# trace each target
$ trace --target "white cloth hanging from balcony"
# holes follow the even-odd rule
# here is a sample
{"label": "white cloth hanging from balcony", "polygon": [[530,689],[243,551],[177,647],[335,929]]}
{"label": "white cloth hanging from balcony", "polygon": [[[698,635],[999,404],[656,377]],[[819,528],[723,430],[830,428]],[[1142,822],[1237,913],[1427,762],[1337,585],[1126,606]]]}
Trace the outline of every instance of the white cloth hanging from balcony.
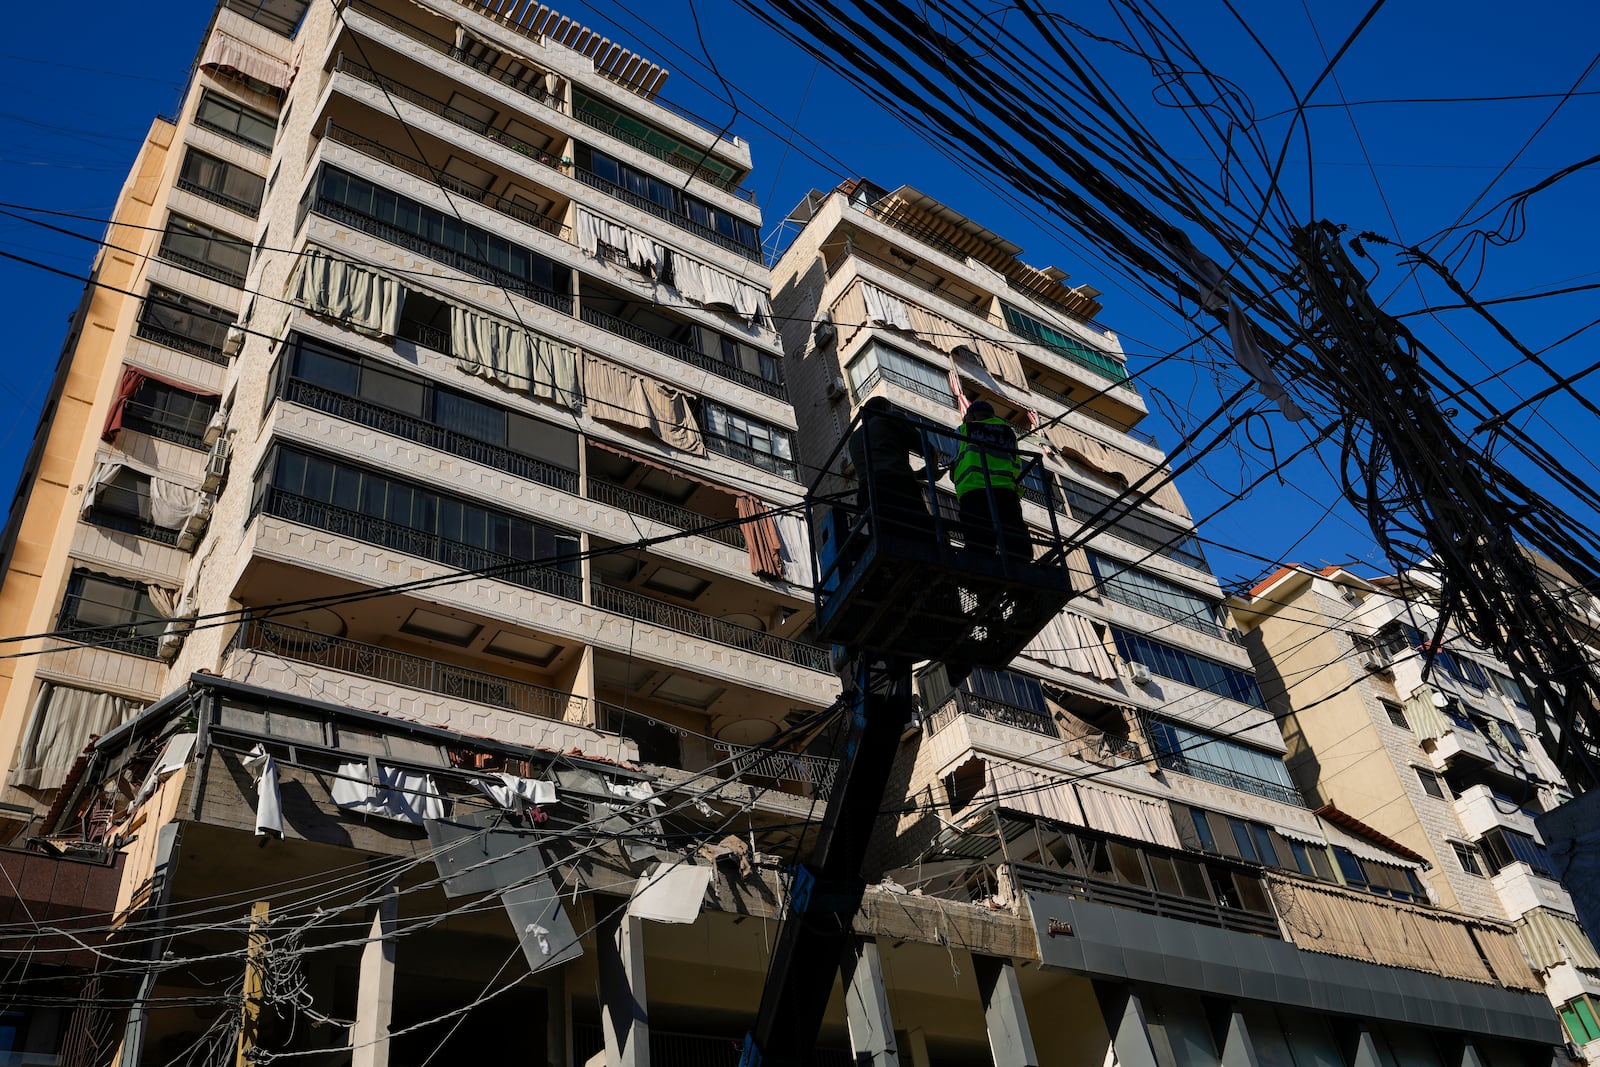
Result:
{"label": "white cloth hanging from balcony", "polygon": [[528,778],[500,772],[492,779],[474,779],[475,786],[501,808],[519,814],[532,807],[554,804],[557,800],[556,782]]}
{"label": "white cloth hanging from balcony", "polygon": [[223,72],[232,72],[268,85],[281,92],[287,90],[292,82],[293,70],[288,64],[233,36],[216,31],[209,40],[201,62],[201,67],[214,67]]}
{"label": "white cloth hanging from balcony", "polygon": [[765,293],[758,287],[745,282],[717,269],[675,251],[671,255],[673,287],[686,299],[701,306],[729,308],[751,325],[771,322],[771,312]]}
{"label": "white cloth hanging from balcony", "polygon": [[257,744],[241,765],[255,778],[257,785],[257,799],[255,825],[255,835],[261,837],[270,834],[280,838],[283,836],[283,818],[277,765],[274,757],[266,752],[261,744]]}
{"label": "white cloth hanging from balcony", "polygon": [[867,322],[910,331],[912,327],[911,316],[906,304],[897,297],[864,281],[860,285]]}
{"label": "white cloth hanging from balcony", "polygon": [[785,513],[774,516],[780,542],[785,580],[797,586],[809,589],[815,585],[815,579],[807,527],[803,516],[791,513]]}
{"label": "white cloth hanging from balcony", "polygon": [[1108,683],[1116,681],[1117,674],[1103,641],[1086,619],[1070,611],[1064,611],[1053,618],[1022,651],[1023,656]]}
{"label": "white cloth hanging from balcony", "polygon": [[614,222],[580,207],[577,216],[576,236],[579,248],[586,254],[602,258],[599,246],[603,244],[624,252],[629,266],[659,277],[666,259],[665,248],[640,232]]}
{"label": "white cloth hanging from balcony", "polygon": [[150,523],[168,529],[182,529],[192,516],[208,514],[212,504],[211,498],[196,488],[184,485],[162,476],[155,468],[123,455],[100,459],[85,488],[80,503],[80,514],[88,515],[106,489],[125,468],[149,478],[148,505]]}
{"label": "white cloth hanging from balcony", "polygon": [[339,765],[330,792],[335,804],[345,809],[418,825],[427,819],[436,820],[445,817],[445,805],[430,776],[373,762],[367,763],[352,762]]}
{"label": "white cloth hanging from balcony", "polygon": [[303,254],[290,283],[289,300],[314,313],[338,320],[341,325],[384,338],[397,336],[406,290],[398,280],[327,254],[315,248],[308,248]]}

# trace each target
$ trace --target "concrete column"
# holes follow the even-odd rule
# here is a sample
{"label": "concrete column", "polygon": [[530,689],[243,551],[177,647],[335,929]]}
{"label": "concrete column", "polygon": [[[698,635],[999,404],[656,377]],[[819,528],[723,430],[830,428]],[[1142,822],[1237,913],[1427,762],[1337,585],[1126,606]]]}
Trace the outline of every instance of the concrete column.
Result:
{"label": "concrete column", "polygon": [[1154,1050],[1149,1039],[1144,1010],[1138,996],[1130,987],[1097,981],[1095,987],[1107,1030],[1112,1035],[1112,1046],[1118,1067],[1158,1067]]}
{"label": "concrete column", "polygon": [[597,909],[610,909],[598,925],[596,938],[601,994],[606,1067],[650,1067],[648,1017],[642,920],[628,914],[618,901],[596,904]]}
{"label": "concrete column", "polygon": [[1221,1067],[1260,1067],[1242,1014],[1236,1007],[1228,1009],[1228,1018],[1221,1051]]}
{"label": "concrete column", "polygon": [[869,938],[861,938],[847,946],[842,961],[842,971],[848,1027],[855,1064],[865,1067],[898,1067],[899,1061],[877,942]]}
{"label": "concrete column", "polygon": [[982,1000],[990,1046],[995,1067],[1038,1067],[1039,1059],[1035,1049],[1013,963],[1010,959],[973,955],[974,973]]}
{"label": "concrete column", "polygon": [[905,1036],[905,1044],[910,1060],[910,1067],[932,1067],[927,1045],[926,1035],[922,1028],[909,1031]]}
{"label": "concrete column", "polygon": [[363,947],[359,971],[356,1018],[351,1034],[353,1050],[352,1067],[387,1067],[389,1055],[389,1030],[392,1012],[395,975],[396,935],[399,902],[398,883],[390,883],[376,908],[367,943]]}

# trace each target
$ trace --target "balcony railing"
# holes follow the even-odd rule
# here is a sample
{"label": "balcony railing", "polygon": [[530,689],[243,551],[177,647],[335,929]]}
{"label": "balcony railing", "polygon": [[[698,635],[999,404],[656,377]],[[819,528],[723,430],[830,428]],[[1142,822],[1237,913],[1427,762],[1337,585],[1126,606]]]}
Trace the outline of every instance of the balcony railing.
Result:
{"label": "balcony railing", "polygon": [[1038,865],[1014,862],[1009,865],[1014,885],[1021,890],[1058,894],[1082,900],[1214,927],[1278,939],[1282,936],[1276,917],[1270,913],[1257,912],[1179,896],[1126,884],[1113,884]]}
{"label": "balcony railing", "polygon": [[338,418],[450,453],[565,492],[577,494],[578,478],[576,473],[464,435],[430,421],[385,409],[362,399],[296,379],[289,379],[284,385],[282,396],[288,402],[302,404]]}
{"label": "balcony railing", "polygon": [[172,418],[165,411],[142,403],[129,401],[124,404],[121,426],[125,428],[192,449],[203,450],[207,448],[204,438],[204,430],[210,418],[209,412],[203,418],[178,420],[175,424],[166,420]]}
{"label": "balcony railing", "polygon": [[[597,501],[680,530],[697,530],[718,521],[679,506],[607,481],[591,477],[588,482],[588,496]],[[746,548],[743,536],[738,528],[725,526],[703,531],[702,535],[739,549]]]}
{"label": "balcony railing", "polygon": [[215,364],[226,366],[231,360],[218,346],[176,333],[145,321],[139,321],[134,328],[136,336],[161,346],[186,353]]}
{"label": "balcony railing", "polygon": [[179,539],[179,531],[160,526],[127,515],[92,507],[83,517],[83,521],[91,525],[175,547]]}
{"label": "balcony railing", "polygon": [[560,691],[423,657],[396,652],[386,648],[257,619],[249,619],[240,625],[224,654],[257,650],[341,673],[353,674],[470,702],[498,707],[544,718],[560,719],[572,709],[582,710],[587,700]]}
{"label": "balcony railing", "polygon": [[584,321],[605,331],[617,335],[723,378],[779,399],[786,397],[783,381],[771,381],[738,367],[731,366],[698,351],[690,345],[659,335],[613,315],[584,305],[580,310],[580,316]]}
{"label": "balcony railing", "polygon": [[1021,707],[991,698],[970,693],[964,690],[956,690],[933,715],[930,724],[930,732],[935,733],[964,713],[1052,738],[1059,736],[1053,717],[1047,712]]}
{"label": "balcony railing", "polygon": [[743,443],[717,435],[703,432],[703,438],[706,448],[710,451],[760,468],[773,474],[799,482],[797,466],[793,460],[781,458]]}
{"label": "balcony railing", "polygon": [[373,158],[458,194],[540,230],[564,238],[564,227],[560,220],[543,214],[455,178],[421,161],[398,152],[378,142],[342,127],[329,124],[324,133],[328,139],[355,149]]}
{"label": "balcony railing", "polygon": [[319,196],[311,205],[311,211],[401,247],[409,249],[444,265],[487,281],[565,314],[572,314],[573,298],[569,295],[552,292],[529,281],[443,245],[420,237],[406,230]]}
{"label": "balcony railing", "polygon": [[880,381],[915,393],[935,403],[952,408],[957,406],[953,395],[947,385],[943,388],[928,384],[896,371],[879,366],[874,368],[855,390],[858,398],[869,395],[873,387]]}
{"label": "balcony railing", "polygon": [[270,154],[272,146],[263,144],[242,135],[237,131],[207,120],[201,115],[197,113],[192,121],[194,125],[200,127],[226,139],[259,153]]}
{"label": "balcony railing", "polygon": [[1296,789],[1278,782],[1263,779],[1229,769],[1206,764],[1187,758],[1179,753],[1157,753],[1157,762],[1162,768],[1195,778],[1299,807],[1304,807],[1304,801]]}
{"label": "balcony railing", "polygon": [[874,206],[869,206],[864,209],[864,214],[908,235],[928,246],[949,256],[959,263],[964,264],[968,258],[968,252],[950,241],[908,220],[897,214],[883,211]]}
{"label": "balcony railing", "polygon": [[813,670],[831,672],[831,654],[828,649],[768,634],[760,630],[735,624],[660,600],[592,581],[590,585],[592,602],[595,607],[763,656],[779,659]]}
{"label": "balcony railing", "polygon": [[1186,611],[1180,606],[1164,602],[1113,582],[1102,582],[1099,587],[1106,598],[1166,619],[1210,636],[1238,644],[1240,639],[1234,632],[1209,619],[1202,618],[1193,611]]}
{"label": "balcony railing", "polygon": [[729,777],[745,779],[750,778],[772,781],[780,786],[791,785],[800,787],[808,796],[825,799],[830,793],[837,775],[839,761],[833,758],[714,742],[715,749],[726,754],[729,760]]}
{"label": "balcony railing", "polygon": [[[168,242],[164,240],[158,251],[158,257],[193,273],[221,282],[234,288],[244,288],[245,276],[241,273],[195,258],[171,248]],[[235,242],[222,242],[227,244],[237,246]]]}
{"label": "balcony railing", "polygon": [[1110,733],[1071,717],[1064,717],[1056,721],[1061,736],[1070,740],[1082,742],[1087,750],[1080,753],[1081,757],[1097,763],[1135,761],[1142,760],[1142,749],[1139,743],[1131,738]]}
{"label": "balcony railing", "polygon": [[[108,649],[150,659],[157,658],[160,636],[167,624],[166,618],[127,622],[112,628],[105,623],[80,620],[70,608],[62,611],[56,626],[66,640],[75,644]],[[95,631],[77,636],[72,635],[75,630],[88,630]]]}
{"label": "balcony railing", "polygon": [[258,216],[260,205],[225,194],[181,177],[174,183],[178,188],[201,198],[229,209],[253,219]]}
{"label": "balcony railing", "polygon": [[744,245],[711,227],[697,222],[657,202],[614,183],[592,172],[579,167],[574,169],[574,174],[579,180],[593,188],[651,214],[723,248],[758,263],[762,262],[762,249]]}
{"label": "balcony railing", "polygon": [[399,552],[432,560],[454,569],[466,571],[488,571],[491,578],[572,601],[581,601],[581,578],[538,563],[518,559],[483,548],[458,542],[392,521],[361,514],[274,488],[268,490],[259,508],[263,513]]}
{"label": "balcony railing", "polygon": [[[550,93],[536,81],[511,75],[507,72],[494,70],[485,60],[470,55],[451,41],[437,36],[418,26],[362,0],[346,0],[345,6],[366,16],[437,52],[478,71],[541,104],[556,110],[565,111],[565,102],[559,94]],[[534,68],[541,79],[548,73],[538,68]]]}

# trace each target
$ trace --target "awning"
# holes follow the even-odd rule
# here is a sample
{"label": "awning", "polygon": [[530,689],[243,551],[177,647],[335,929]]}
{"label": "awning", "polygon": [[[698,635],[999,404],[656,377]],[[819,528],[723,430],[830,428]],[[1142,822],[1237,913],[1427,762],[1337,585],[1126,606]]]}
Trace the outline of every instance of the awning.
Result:
{"label": "awning", "polygon": [[269,55],[254,46],[225,33],[217,32],[211,38],[201,61],[202,67],[215,67],[221,70],[235,73],[270,86],[282,92],[288,89],[293,79],[293,71],[287,63]]}
{"label": "awning", "polygon": [[1517,923],[1518,938],[1527,954],[1539,970],[1546,971],[1563,962],[1569,962],[1581,969],[1600,972],[1600,954],[1575,920],[1563,914],[1544,908],[1537,908],[1525,914]]}
{"label": "awning", "polygon": [[986,794],[1002,807],[1035,815],[1055,821],[1175,849],[1182,848],[1166,802],[1080,782],[1074,783],[1012,764],[986,759]]}
{"label": "awning", "polygon": [[1358,857],[1392,865],[1403,865],[1405,861],[1426,865],[1428,861],[1421,855],[1331,804],[1326,804],[1314,812],[1327,826],[1329,842],[1346,848]]}

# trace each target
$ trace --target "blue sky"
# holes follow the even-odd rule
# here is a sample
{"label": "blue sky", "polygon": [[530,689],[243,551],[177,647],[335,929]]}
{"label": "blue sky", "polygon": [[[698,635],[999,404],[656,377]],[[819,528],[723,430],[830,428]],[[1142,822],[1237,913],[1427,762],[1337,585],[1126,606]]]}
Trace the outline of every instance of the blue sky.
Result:
{"label": "blue sky", "polygon": [[[1315,97],[1308,117],[1311,161],[1302,141],[1286,166],[1282,181],[1297,215],[1308,217],[1312,189],[1317,216],[1416,242],[1497,200],[1593,153],[1600,124],[1600,70],[1589,73],[1572,99],[1381,104],[1380,100],[1563,93],[1596,60],[1600,8],[1578,3],[1389,3],[1380,11]],[[1082,245],[1039,223],[985,186],[982,158],[945,158],[828,70],[771,33],[728,0],[695,0],[714,72],[705,62],[687,0],[639,4],[592,0],[556,6],[672,70],[663,96],[750,141],[757,168],[751,181],[772,231],[810,188],[831,188],[845,173],[865,175],[881,185],[913,184],[1024,247],[1028,263],[1059,266],[1105,293],[1102,321],[1121,335],[1133,371],[1194,338],[1196,327],[1127,282],[1115,266],[1085,258]],[[24,5],[15,12],[0,74],[8,103],[0,112],[0,201],[105,218],[150,120],[174,108],[211,5],[171,0],[156,5]],[[1257,556],[1317,563],[1364,560],[1381,569],[1361,517],[1333,504],[1335,452],[1303,458],[1203,525],[1204,536],[1250,554],[1212,548],[1214,569],[1225,582],[1265,571]],[[81,284],[31,266],[0,259],[11,336],[0,381],[0,487],[13,487]],[[1584,171],[1530,200],[1519,240],[1490,252],[1474,292],[1485,299],[1600,281],[1595,253],[1600,177]],[[1251,99],[1260,135],[1275,145],[1289,133],[1288,92],[1216,0],[1187,0],[1167,13],[1213,71],[1229,77]],[[1235,5],[1297,87],[1309,83],[1367,5],[1243,0]],[[1406,319],[1442,359],[1507,406],[1550,383],[1464,312]],[[1197,517],[1208,515],[1264,470],[1272,451],[1286,456],[1305,441],[1303,430],[1270,413],[1179,481]],[[1508,324],[1562,374],[1595,363],[1600,329],[1556,343],[1600,315],[1596,293],[1582,292],[1502,306]],[[1168,444],[1216,405],[1220,389],[1239,377],[1205,359],[1173,360],[1139,379],[1154,412],[1145,426]],[[1158,133],[1170,154],[1208,177],[1206,151],[1177,112],[1160,105],[1148,72],[1109,48],[1095,58],[1111,84]],[[1573,470],[1595,482],[1597,425],[1576,403],[1555,396],[1524,416],[1527,430]],[[78,275],[87,272],[93,245],[0,215],[0,250]],[[1444,302],[1437,288],[1407,284],[1385,306],[1395,313]],[[1104,3],[1070,4],[1072,17],[1109,28]],[[1400,271],[1390,264],[1374,291],[1387,296]],[[740,112],[731,109],[721,82],[733,88]]]}

